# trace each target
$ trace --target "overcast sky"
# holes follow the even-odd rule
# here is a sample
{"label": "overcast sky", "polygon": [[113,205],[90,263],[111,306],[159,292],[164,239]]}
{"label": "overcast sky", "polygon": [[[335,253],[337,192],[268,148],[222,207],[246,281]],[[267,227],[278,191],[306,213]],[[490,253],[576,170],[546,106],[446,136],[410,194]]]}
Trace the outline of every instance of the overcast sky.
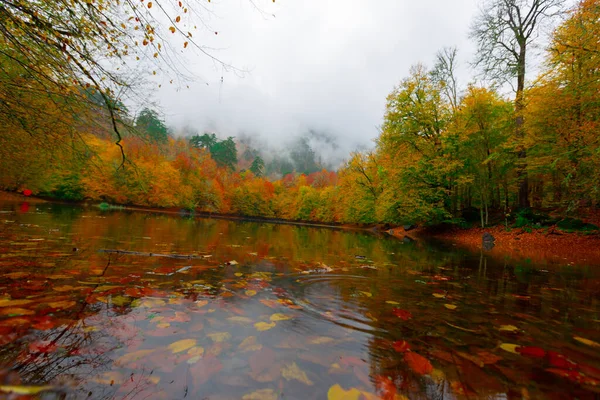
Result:
{"label": "overcast sky", "polygon": [[419,62],[431,65],[436,52],[444,46],[457,46],[459,50],[461,84],[465,85],[472,76],[467,63],[472,59],[473,46],[468,37],[469,26],[478,8],[478,0],[382,0],[374,1],[322,0],[279,0],[275,2],[256,0],[263,13],[254,8],[249,0],[213,0],[210,7],[216,14],[207,20],[209,27],[200,37],[201,41],[214,49],[210,53],[222,60],[250,72],[242,76],[224,71],[205,56],[186,52],[186,64],[200,79],[179,92],[171,85],[163,85],[156,97],[169,124],[174,126],[191,125],[200,130],[211,129],[224,136],[245,132],[257,135],[273,146],[281,145],[286,138],[310,128],[324,130],[340,138],[343,152],[351,151],[359,145],[371,145],[382,122],[387,95],[402,78],[407,76],[410,66]]}

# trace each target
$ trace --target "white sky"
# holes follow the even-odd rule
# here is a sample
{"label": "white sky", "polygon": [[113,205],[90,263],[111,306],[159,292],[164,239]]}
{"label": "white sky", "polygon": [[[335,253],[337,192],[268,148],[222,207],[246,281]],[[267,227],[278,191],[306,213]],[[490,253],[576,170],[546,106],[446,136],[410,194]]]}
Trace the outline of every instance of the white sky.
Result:
{"label": "white sky", "polygon": [[275,0],[254,0],[266,15],[276,14],[267,18],[254,8],[250,0],[214,0],[209,4],[215,15],[206,21],[211,27],[196,39],[215,49],[210,52],[219,59],[250,71],[242,77],[226,71],[220,84],[222,70],[205,56],[186,51],[187,67],[202,79],[190,84],[190,88],[177,91],[170,85],[165,85],[156,93],[155,100],[159,103],[169,125],[180,126],[187,123],[201,131],[210,128],[225,136],[244,132],[257,135],[270,145],[276,146],[309,128],[322,129],[340,138],[341,150],[346,153],[361,145],[371,145],[381,124],[387,95],[400,80],[407,76],[411,65],[421,62],[431,66],[436,52],[444,46],[458,46],[459,52],[461,86],[467,85],[473,74],[468,65],[472,57],[474,47],[468,38],[469,25],[478,9],[478,0],[385,0],[369,1],[347,0]]}

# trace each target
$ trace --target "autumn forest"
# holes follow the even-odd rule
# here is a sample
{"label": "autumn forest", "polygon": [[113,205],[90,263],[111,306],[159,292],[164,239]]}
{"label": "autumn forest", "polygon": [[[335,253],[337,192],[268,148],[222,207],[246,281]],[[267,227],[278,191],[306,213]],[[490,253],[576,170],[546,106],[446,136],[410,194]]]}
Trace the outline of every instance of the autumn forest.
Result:
{"label": "autumn forest", "polygon": [[[495,17],[505,2],[501,1],[482,12],[470,32],[479,49],[472,67],[473,76],[490,78],[463,86],[458,85],[455,70],[461,52],[454,47],[440,50],[433,65],[415,64],[390,92],[375,149],[351,154],[339,168],[316,156],[307,141],[299,140],[295,161],[264,154],[238,138],[192,129],[174,134],[158,112],[149,107],[131,116],[118,94],[130,85],[118,74],[106,70],[103,62],[94,60],[92,47],[109,43],[107,57],[122,61],[133,44],[162,51],[155,26],[148,23],[140,37],[141,15],[136,7],[126,24],[102,21],[102,4],[110,10],[109,19],[122,11],[101,2],[88,20],[66,21],[64,31],[43,24],[46,19],[61,11],[52,6],[18,1],[2,6],[1,83],[0,188],[10,191],[30,190],[35,194],[63,200],[90,200],[115,204],[178,208],[218,213],[337,223],[460,223],[469,215],[484,226],[511,216],[521,207],[553,210],[565,215],[597,205],[600,198],[599,87],[599,33],[600,2],[584,0],[568,11],[557,1],[539,1],[541,8],[519,22]],[[533,77],[525,51],[537,44],[533,26],[551,21],[557,24],[542,55],[543,64]],[[69,34],[69,29],[84,32],[98,28],[103,37]],[[74,14],[87,9],[76,0]]]}

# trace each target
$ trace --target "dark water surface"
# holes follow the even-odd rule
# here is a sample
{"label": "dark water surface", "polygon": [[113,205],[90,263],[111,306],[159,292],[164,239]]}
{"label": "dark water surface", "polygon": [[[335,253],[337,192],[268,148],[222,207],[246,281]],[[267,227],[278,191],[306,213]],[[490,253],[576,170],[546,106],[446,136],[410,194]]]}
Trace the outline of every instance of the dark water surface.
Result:
{"label": "dark water surface", "polygon": [[[337,230],[113,211],[51,204],[29,205],[0,201],[0,368],[0,398],[18,398],[14,392],[33,393],[44,399],[377,399],[541,399],[596,398],[600,381],[600,269],[513,262],[419,242],[407,243],[385,236]],[[103,252],[119,249],[130,253]]]}

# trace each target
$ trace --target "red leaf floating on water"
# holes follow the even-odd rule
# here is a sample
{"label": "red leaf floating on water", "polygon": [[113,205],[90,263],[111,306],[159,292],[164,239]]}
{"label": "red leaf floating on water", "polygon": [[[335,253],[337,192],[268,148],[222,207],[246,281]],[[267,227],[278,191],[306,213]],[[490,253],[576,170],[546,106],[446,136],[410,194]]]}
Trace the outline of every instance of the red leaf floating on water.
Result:
{"label": "red leaf floating on water", "polygon": [[548,361],[551,366],[562,369],[577,369],[577,364],[571,361],[561,354],[553,351],[548,351]]}
{"label": "red leaf floating on water", "polygon": [[543,349],[538,347],[528,346],[523,346],[515,348],[517,349],[515,350],[521,354],[521,355],[530,357],[539,358],[544,358],[546,355],[546,351]]}
{"label": "red leaf floating on water", "polygon": [[28,189],[24,189],[26,190],[23,190],[23,195],[29,197],[27,196],[31,196],[32,195],[32,191]]}
{"label": "red leaf floating on water", "polygon": [[380,396],[381,400],[393,400],[397,393],[396,387],[392,379],[388,377],[380,375],[374,376],[374,378],[377,391]]}
{"label": "red leaf floating on water", "polygon": [[416,373],[420,375],[425,375],[430,373],[433,371],[433,367],[431,363],[424,357],[416,353],[412,352],[407,352],[404,356],[405,361],[412,370]]}
{"label": "red leaf floating on water", "polygon": [[586,375],[593,378],[600,379],[600,370],[594,367],[589,366],[584,364],[580,364],[579,366],[579,370]]}
{"label": "red leaf floating on water", "polygon": [[394,350],[398,352],[402,352],[402,353],[410,350],[410,345],[404,340],[401,340],[393,342],[393,346]]}
{"label": "red leaf floating on water", "polygon": [[40,330],[46,330],[51,329],[55,327],[57,323],[55,318],[48,316],[42,316],[44,317],[39,317],[35,318],[35,321],[33,325],[33,328]]}
{"label": "red leaf floating on water", "polygon": [[55,342],[49,341],[37,341],[39,342],[34,342],[29,344],[29,351],[32,353],[50,353],[56,351],[58,347]]}
{"label": "red leaf floating on water", "polygon": [[401,319],[405,321],[410,319],[412,318],[412,314],[408,311],[396,308],[393,308],[392,311],[393,314]]}

